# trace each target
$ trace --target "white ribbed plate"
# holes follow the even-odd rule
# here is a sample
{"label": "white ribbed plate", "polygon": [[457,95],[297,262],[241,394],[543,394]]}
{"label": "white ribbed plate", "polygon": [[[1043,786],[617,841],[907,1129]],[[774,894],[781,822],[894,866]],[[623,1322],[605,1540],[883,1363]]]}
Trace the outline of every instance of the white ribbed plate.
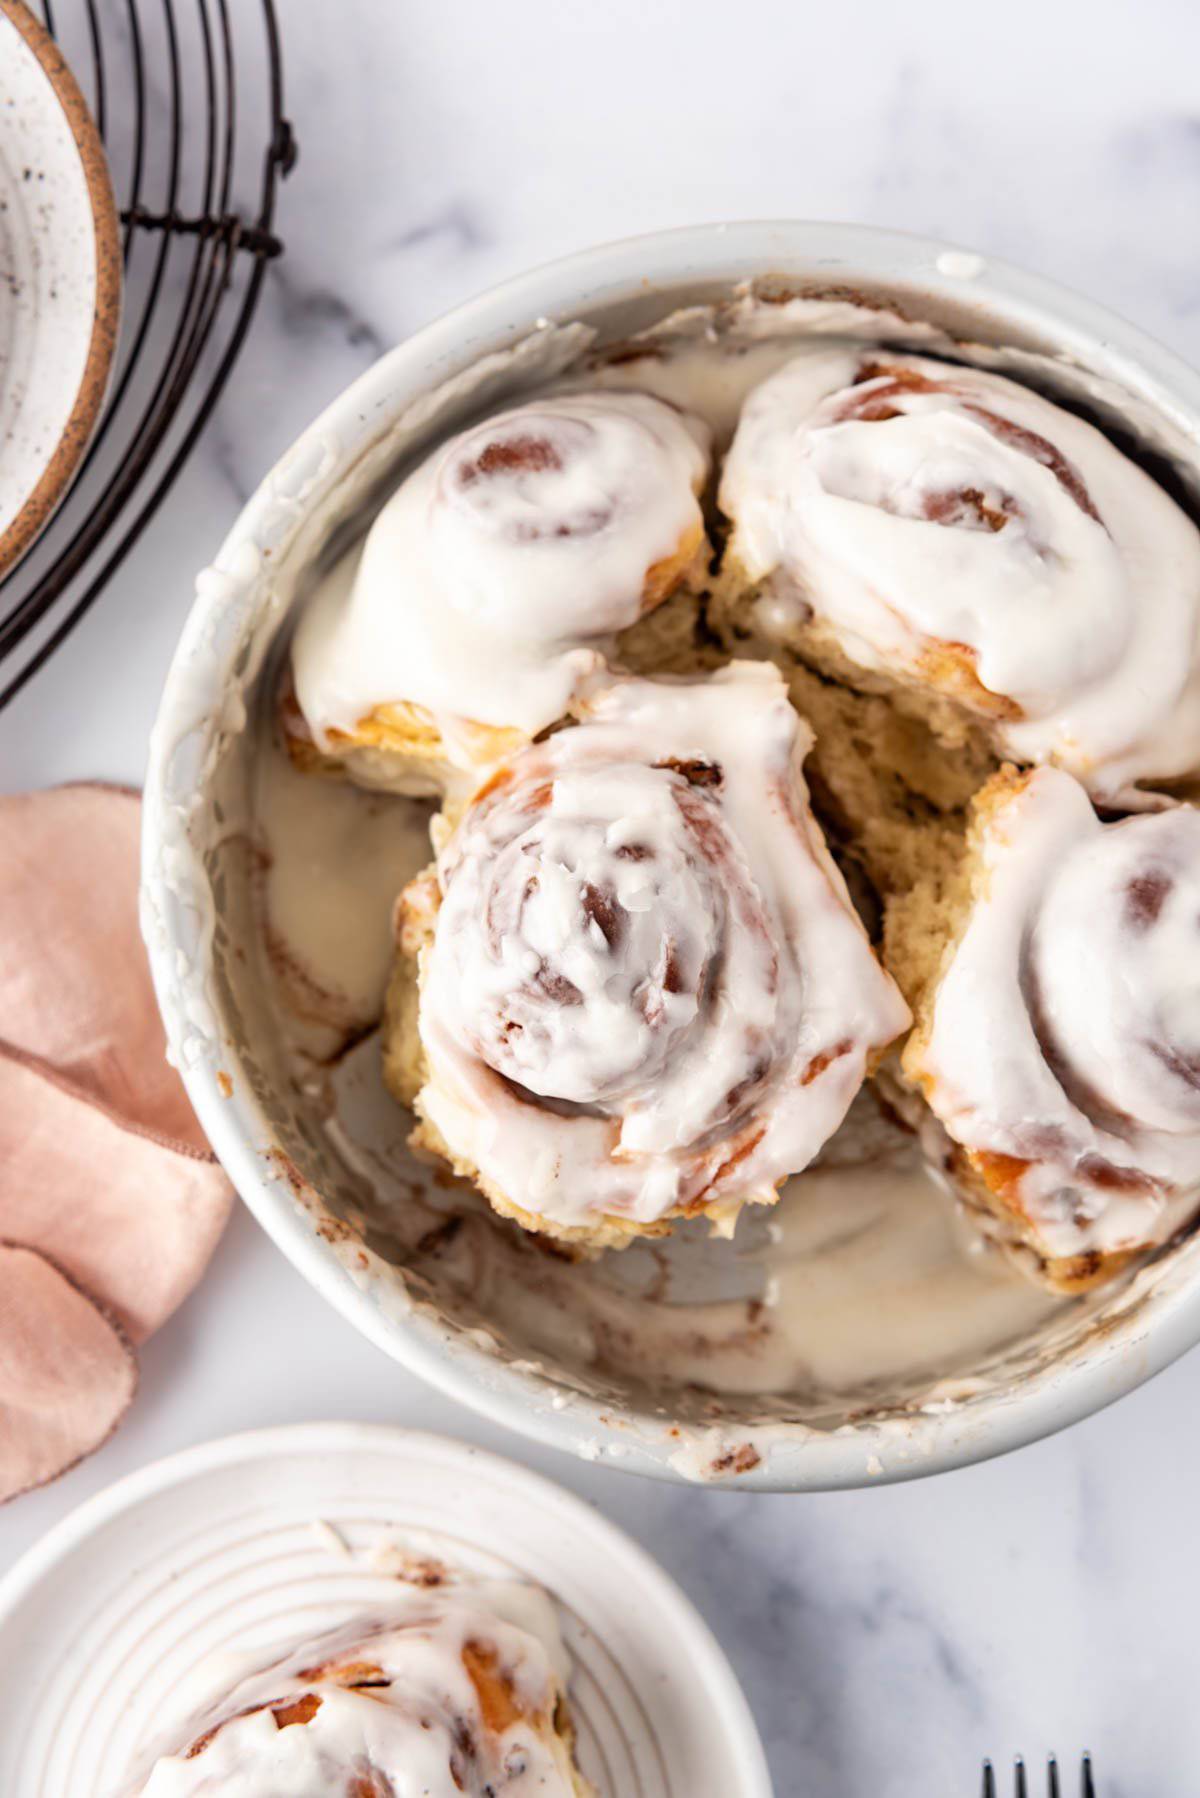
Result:
{"label": "white ribbed plate", "polygon": [[368,1608],[391,1584],[365,1564],[372,1548],[388,1538],[488,1576],[526,1578],[541,1584],[556,1601],[572,1663],[571,1697],[584,1769],[605,1798],[771,1798],[765,1759],[747,1704],[717,1643],[677,1586],[625,1536],[573,1495],[503,1459],[450,1440],[381,1426],[312,1424],[243,1434],[196,1448],[144,1469],[80,1507],[20,1562],[0,1585],[0,1793],[5,1798],[115,1798],[146,1742],[158,1742],[186,1681],[189,1707],[205,1657],[295,1640]]}

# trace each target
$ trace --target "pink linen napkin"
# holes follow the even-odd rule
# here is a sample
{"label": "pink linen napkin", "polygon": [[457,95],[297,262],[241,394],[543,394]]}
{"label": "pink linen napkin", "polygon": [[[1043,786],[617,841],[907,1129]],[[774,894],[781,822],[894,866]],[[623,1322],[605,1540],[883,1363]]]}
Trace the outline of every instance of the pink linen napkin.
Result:
{"label": "pink linen napkin", "polygon": [[202,1275],[230,1210],[231,1188],[202,1136],[177,1074],[171,1069],[137,924],[139,798],[124,788],[81,785],[0,798],[0,1502],[57,1476],[100,1445],[118,1424],[137,1387],[135,1347],[170,1315]]}

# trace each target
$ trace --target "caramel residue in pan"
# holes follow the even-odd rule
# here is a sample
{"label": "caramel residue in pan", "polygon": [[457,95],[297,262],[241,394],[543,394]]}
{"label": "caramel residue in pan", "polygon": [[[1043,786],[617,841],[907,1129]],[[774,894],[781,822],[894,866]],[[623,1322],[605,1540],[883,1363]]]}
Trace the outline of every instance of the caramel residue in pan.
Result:
{"label": "caramel residue in pan", "polygon": [[751,1443],[740,1444],[736,1449],[731,1448],[712,1461],[710,1471],[714,1475],[729,1473],[740,1474],[748,1473],[761,1464],[761,1456]]}

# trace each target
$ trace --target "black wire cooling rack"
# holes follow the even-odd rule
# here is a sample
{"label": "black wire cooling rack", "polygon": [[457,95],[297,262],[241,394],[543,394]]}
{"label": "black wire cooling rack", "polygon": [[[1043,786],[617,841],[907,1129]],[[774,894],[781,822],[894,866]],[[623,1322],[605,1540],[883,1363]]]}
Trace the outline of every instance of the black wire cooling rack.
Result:
{"label": "black wire cooling rack", "polygon": [[296,143],[284,113],[281,49],[273,0],[40,0],[40,14],[82,85],[105,143],[123,227],[124,299],[120,349],[107,403],[82,470],[70,494],[30,554],[0,582],[0,708],[21,691],[93,606],[165,498],[205,425],[237,360],[257,305],[267,263],[283,249],[272,228],[278,183],[296,161]]}

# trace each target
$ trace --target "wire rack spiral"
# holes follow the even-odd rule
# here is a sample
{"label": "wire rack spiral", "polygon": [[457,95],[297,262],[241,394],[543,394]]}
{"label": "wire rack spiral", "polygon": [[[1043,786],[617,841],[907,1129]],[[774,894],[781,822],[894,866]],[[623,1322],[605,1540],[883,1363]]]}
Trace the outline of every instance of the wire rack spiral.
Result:
{"label": "wire rack spiral", "polygon": [[33,550],[0,584],[0,708],[23,689],[95,603],[163,502],[210,416],[241,351],[257,304],[267,264],[283,247],[272,229],[279,179],[293,167],[297,147],[283,108],[281,49],[273,0],[42,0],[31,7],[56,38],[87,97],[105,145],[121,215],[124,262],[123,321],[119,354],[106,405],[85,463],[72,491]]}

